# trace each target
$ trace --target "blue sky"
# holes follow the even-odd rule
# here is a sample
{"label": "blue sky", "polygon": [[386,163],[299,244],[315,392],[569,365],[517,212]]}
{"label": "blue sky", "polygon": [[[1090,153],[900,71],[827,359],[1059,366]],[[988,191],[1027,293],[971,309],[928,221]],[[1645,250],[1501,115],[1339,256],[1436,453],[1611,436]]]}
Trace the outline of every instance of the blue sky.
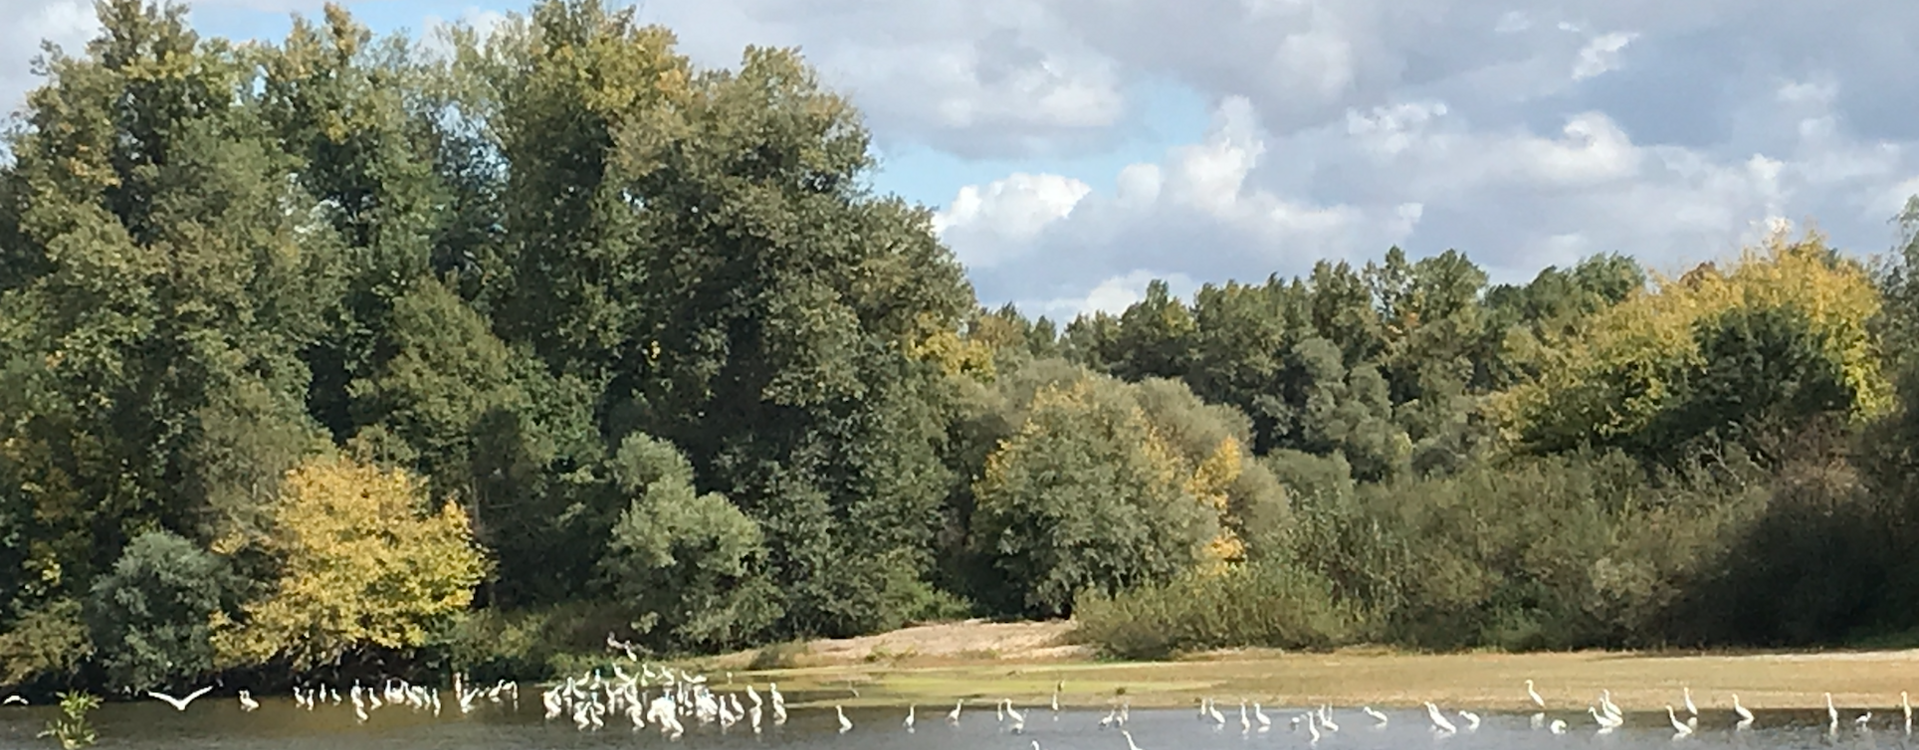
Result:
{"label": "blue sky", "polygon": [[[1919,95],[1919,48],[1908,37],[1919,25],[1919,4],[1879,0],[1813,4],[1768,0],[1561,0],[1520,4],[1486,0],[1201,0],[1189,3],[1100,0],[646,0],[641,18],[674,28],[685,52],[703,65],[732,65],[746,44],[795,45],[866,113],[883,163],[875,187],[941,209],[937,224],[989,305],[1007,301],[1056,316],[1125,306],[1155,277],[1184,292],[1201,283],[1300,273],[1321,257],[1365,262],[1397,243],[1417,257],[1457,247],[1506,281],[1595,252],[1625,251],[1666,272],[1730,254],[1781,224],[1814,222],[1842,247],[1864,255],[1889,248],[1895,232],[1887,221],[1919,186],[1919,122],[1907,109]],[[0,0],[0,12],[20,21],[0,28],[0,98],[14,103],[32,82],[26,63],[38,38],[76,47],[90,32],[85,0]],[[375,30],[426,29],[448,18],[487,22],[523,3],[365,0],[345,4]],[[320,4],[306,0],[219,0],[194,6],[203,33],[242,38],[279,37],[291,11],[316,14]]]}

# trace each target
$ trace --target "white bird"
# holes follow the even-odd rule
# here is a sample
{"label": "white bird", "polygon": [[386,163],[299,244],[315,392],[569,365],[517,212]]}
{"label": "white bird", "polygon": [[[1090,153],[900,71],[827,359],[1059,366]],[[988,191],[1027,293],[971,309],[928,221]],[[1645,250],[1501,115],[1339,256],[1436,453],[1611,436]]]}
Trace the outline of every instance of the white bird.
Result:
{"label": "white bird", "polygon": [[916,718],[916,706],[909,706],[909,712],[903,722],[903,727],[910,731],[913,730]]}
{"label": "white bird", "polygon": [[1321,727],[1328,732],[1336,732],[1340,729],[1339,725],[1334,722],[1330,713],[1330,706],[1323,703],[1318,712],[1317,717]]}
{"label": "white bird", "polygon": [[1738,695],[1732,694],[1733,711],[1740,717],[1741,722],[1750,722],[1754,720],[1754,716],[1751,711],[1741,705]]}
{"label": "white bird", "polygon": [[251,697],[248,690],[243,689],[238,692],[238,699],[242,710],[250,712],[259,708],[259,703]]}
{"label": "white bird", "polygon": [[1831,694],[1828,692],[1823,695],[1827,705],[1830,725],[1836,728],[1839,719],[1839,715],[1833,702]]}
{"label": "white bird", "polygon": [[1242,699],[1239,708],[1239,722],[1242,728],[1242,733],[1250,732],[1252,724],[1246,701]]}
{"label": "white bird", "polygon": [[1440,711],[1434,703],[1429,701],[1424,704],[1428,710],[1430,722],[1438,729],[1447,732],[1457,732],[1456,726],[1449,721]]}
{"label": "white bird", "polygon": [[1271,728],[1271,720],[1264,712],[1259,702],[1254,702],[1253,707],[1254,717],[1263,732]]}
{"label": "white bird", "polygon": [[1907,692],[1903,690],[1901,694],[1902,700],[1902,710],[1904,714],[1906,733],[1910,734],[1912,725],[1912,709]]}
{"label": "white bird", "polygon": [[28,700],[19,695],[11,695],[0,701],[0,705],[28,705]]}
{"label": "white bird", "polygon": [[146,691],[148,696],[168,703],[180,711],[185,711],[190,703],[212,690],[213,686],[206,686],[195,691],[182,698],[176,698],[172,696],[154,691]]}
{"label": "white bird", "polygon": [[1554,734],[1563,734],[1567,732],[1568,727],[1565,721],[1560,719],[1554,719],[1549,727],[1550,731]]}
{"label": "white bird", "polygon": [[1528,695],[1535,705],[1541,708],[1545,708],[1546,704],[1542,696],[1536,691],[1533,680],[1527,679],[1525,684]]}
{"label": "white bird", "polygon": [[1603,729],[1610,729],[1615,728],[1623,724],[1623,718],[1614,716],[1608,713],[1605,713],[1594,707],[1589,706],[1588,709],[1598,725]]}
{"label": "white bird", "polygon": [[1006,716],[1012,718],[1016,724],[1023,725],[1025,716],[1014,707],[1010,697],[1004,700],[1004,708]]}
{"label": "white bird", "polygon": [[1671,725],[1679,735],[1690,735],[1694,730],[1686,724],[1677,719],[1675,708],[1667,703],[1667,708]]}
{"label": "white bird", "polygon": [[1695,717],[1698,716],[1698,711],[1690,693],[1690,686],[1683,686],[1683,698],[1684,706],[1690,715]]}
{"label": "white bird", "polygon": [[1122,729],[1121,734],[1125,739],[1129,750],[1142,750],[1135,742],[1129,731]]}
{"label": "white bird", "polygon": [[1362,706],[1362,712],[1376,721],[1377,725],[1382,726],[1388,724],[1388,716],[1385,714],[1369,706]]}
{"label": "white bird", "polygon": [[1477,714],[1464,710],[1459,710],[1459,715],[1467,721],[1468,725],[1467,727],[1469,731],[1477,729],[1480,724],[1481,719]]}
{"label": "white bird", "polygon": [[1322,736],[1317,720],[1311,713],[1306,716],[1306,726],[1308,727],[1313,743],[1316,743],[1321,740]]}
{"label": "white bird", "polygon": [[854,727],[852,723],[844,713],[841,706],[837,705],[835,706],[841,733],[847,732]]}
{"label": "white bird", "polygon": [[1210,718],[1214,721],[1217,726],[1223,727],[1226,721],[1223,714],[1216,708],[1216,703],[1209,699],[1207,708]]}
{"label": "white bird", "polygon": [[1871,711],[1867,711],[1853,720],[1856,727],[1864,728],[1869,724],[1872,716]]}
{"label": "white bird", "polygon": [[957,724],[961,715],[963,707],[963,700],[957,702],[953,710],[948,713],[947,718],[949,722]]}

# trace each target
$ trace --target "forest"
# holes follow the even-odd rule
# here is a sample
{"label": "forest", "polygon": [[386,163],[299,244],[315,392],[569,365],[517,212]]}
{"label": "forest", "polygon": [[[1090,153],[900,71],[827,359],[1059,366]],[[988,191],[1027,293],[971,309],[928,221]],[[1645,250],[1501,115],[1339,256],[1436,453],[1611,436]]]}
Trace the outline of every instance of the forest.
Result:
{"label": "forest", "polygon": [[1218,282],[1178,299],[1160,282],[1124,312],[1057,321],[981,304],[925,208],[875,191],[872,141],[857,111],[791,50],[749,47],[732,69],[696,67],[664,30],[590,0],[543,0],[496,28],[381,38],[334,5],[272,44],[200,37],[179,5],[101,0],[102,33],[82,50],[49,52],[0,163],[0,688],[132,691],[240,679],[260,690],[302,679],[468,672],[476,679],[549,677],[604,652],[609,633],[655,658],[722,652],[957,617],[1073,618],[1076,636],[1113,658],[1149,658],[1214,647],[1380,644],[1417,649],[1727,648],[1910,643],[1919,632],[1919,432],[1919,242],[1844,253],[1816,233],[1781,235],[1672,276],[1618,252],[1498,285],[1462,251],[1320,263],[1302,277]]}

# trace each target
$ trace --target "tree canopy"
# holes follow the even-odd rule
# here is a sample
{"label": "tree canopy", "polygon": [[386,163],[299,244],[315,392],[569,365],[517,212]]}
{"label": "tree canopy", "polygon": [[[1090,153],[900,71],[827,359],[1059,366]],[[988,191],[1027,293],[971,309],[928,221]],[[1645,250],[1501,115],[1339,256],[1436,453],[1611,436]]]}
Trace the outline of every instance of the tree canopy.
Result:
{"label": "tree canopy", "polygon": [[791,49],[748,47],[732,67],[695,65],[669,31],[595,0],[540,0],[487,32],[455,26],[437,40],[377,36],[338,5],[297,21],[283,40],[241,44],[196,33],[182,5],[102,0],[100,35],[82,49],[50,53],[0,168],[0,685],[48,689],[89,681],[137,691],[239,672],[268,682],[310,673],[470,669],[529,679],[602,649],[607,630],[656,654],[711,652],[958,616],[1074,617],[1101,648],[1128,657],[1230,645],[1317,647],[1364,641],[1439,648],[1833,644],[1914,628],[1914,516],[1919,232],[1871,263],[1812,234],[1790,235],[1668,275],[1621,250],[1498,284],[1461,249],[1318,263],[1300,276],[1209,283],[1184,299],[1156,281],[1128,308],[1056,320],[981,304],[925,208],[871,188],[878,160],[859,111]]}

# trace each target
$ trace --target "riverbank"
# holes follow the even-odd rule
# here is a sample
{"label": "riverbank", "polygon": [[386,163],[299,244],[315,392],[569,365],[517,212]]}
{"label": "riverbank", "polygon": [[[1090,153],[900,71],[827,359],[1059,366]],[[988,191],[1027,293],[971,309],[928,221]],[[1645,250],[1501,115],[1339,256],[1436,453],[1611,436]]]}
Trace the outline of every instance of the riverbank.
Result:
{"label": "riverbank", "polygon": [[1919,650],[1803,653],[1711,654],[1656,654],[1627,652],[1410,654],[1381,649],[1349,649],[1327,653],[1293,653],[1258,650],[1207,653],[1169,662],[1101,662],[1083,648],[1062,642],[1070,624],[968,622],[916,627],[864,638],[819,641],[721,657],[706,664],[709,669],[731,671],[735,681],[779,682],[784,690],[811,703],[854,705],[931,705],[1010,698],[1022,705],[1045,705],[1056,685],[1063,683],[1062,705],[1104,707],[1123,695],[1134,707],[1191,706],[1203,695],[1234,705],[1242,698],[1272,705],[1360,705],[1416,707],[1426,701],[1485,710],[1532,710],[1523,682],[1531,678],[1554,711],[1583,711],[1605,689],[1627,710],[1658,710],[1681,701],[1682,689],[1689,686],[1702,711],[1730,710],[1732,693],[1752,709],[1823,709],[1827,691],[1842,708],[1897,708],[1902,690],[1919,690]]}

